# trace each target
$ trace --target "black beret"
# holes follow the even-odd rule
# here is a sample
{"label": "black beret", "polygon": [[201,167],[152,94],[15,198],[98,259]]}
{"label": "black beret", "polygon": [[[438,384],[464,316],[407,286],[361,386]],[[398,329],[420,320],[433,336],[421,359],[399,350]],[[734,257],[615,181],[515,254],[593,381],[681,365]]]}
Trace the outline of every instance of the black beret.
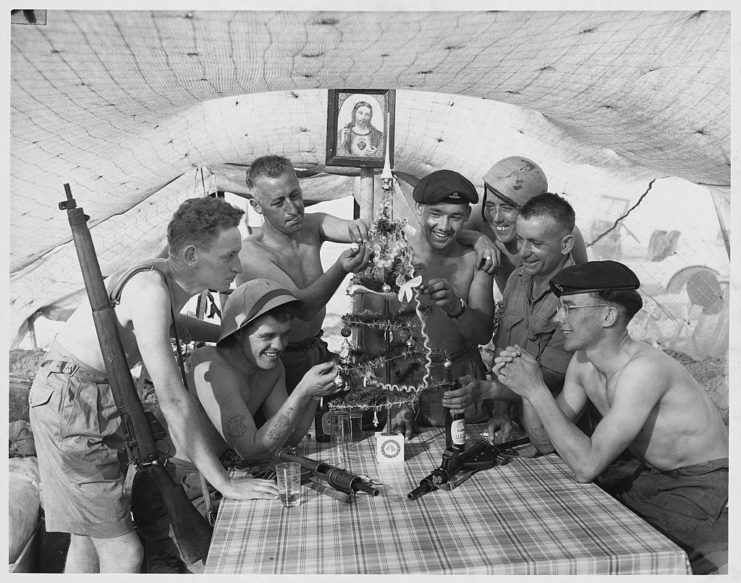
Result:
{"label": "black beret", "polygon": [[550,288],[557,297],[565,295],[593,292],[603,290],[634,290],[640,288],[640,283],[635,273],[622,263],[607,260],[605,261],[591,261],[580,265],[576,265],[565,268],[550,280]]}
{"label": "black beret", "polygon": [[478,195],[476,189],[470,181],[459,173],[449,170],[438,170],[422,178],[413,189],[413,199],[417,202],[423,204],[436,204],[441,202],[455,204],[468,204],[478,202]]}

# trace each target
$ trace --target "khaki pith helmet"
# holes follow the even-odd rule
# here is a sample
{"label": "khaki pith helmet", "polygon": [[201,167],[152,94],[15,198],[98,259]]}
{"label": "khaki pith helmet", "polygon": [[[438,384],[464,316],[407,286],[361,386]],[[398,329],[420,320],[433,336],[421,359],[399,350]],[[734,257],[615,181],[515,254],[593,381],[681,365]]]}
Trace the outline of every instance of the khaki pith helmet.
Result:
{"label": "khaki pith helmet", "polygon": [[255,279],[239,285],[230,295],[225,304],[222,315],[219,342],[236,332],[267,312],[281,305],[293,303],[299,308],[304,304],[288,290],[280,286],[277,282],[267,279]]}
{"label": "khaki pith helmet", "polygon": [[539,165],[527,158],[520,156],[513,156],[502,159],[495,163],[483,177],[484,183],[498,196],[515,204],[518,208],[522,206],[535,196],[547,192],[548,186],[546,177]]}

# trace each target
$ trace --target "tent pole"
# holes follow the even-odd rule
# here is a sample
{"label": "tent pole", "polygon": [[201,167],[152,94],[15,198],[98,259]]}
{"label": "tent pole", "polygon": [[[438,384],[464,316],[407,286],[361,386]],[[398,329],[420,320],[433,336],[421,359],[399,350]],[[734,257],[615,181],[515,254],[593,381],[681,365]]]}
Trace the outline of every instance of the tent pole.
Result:
{"label": "tent pole", "polygon": [[724,213],[723,213],[719,203],[720,195],[710,188],[709,192],[713,201],[714,207],[727,253],[730,261],[730,239],[724,218]]}
{"label": "tent pole", "polygon": [[35,328],[35,318],[28,318],[28,332],[31,343],[34,350],[38,348],[37,338]]}
{"label": "tent pole", "polygon": [[364,167],[360,169],[360,193],[359,197],[360,205],[360,218],[366,220],[368,223],[372,223],[374,218],[374,175],[373,168],[368,168]]}

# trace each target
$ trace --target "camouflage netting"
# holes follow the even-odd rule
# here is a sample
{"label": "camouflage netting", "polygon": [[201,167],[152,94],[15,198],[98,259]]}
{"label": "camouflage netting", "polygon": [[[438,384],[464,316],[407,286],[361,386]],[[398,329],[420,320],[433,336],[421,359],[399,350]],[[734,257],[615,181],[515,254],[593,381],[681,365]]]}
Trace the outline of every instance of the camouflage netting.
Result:
{"label": "camouflage netting", "polygon": [[[11,25],[10,338],[21,339],[28,319],[42,314],[58,318],[83,289],[67,221],[56,204],[64,198],[63,184],[68,182],[78,203],[89,214],[102,270],[107,275],[133,259],[156,255],[164,247],[164,226],[183,198],[202,195],[235,171],[238,185],[242,167],[263,153],[283,153],[304,169],[326,170],[327,88],[397,89],[394,170],[417,178],[442,167],[460,171],[480,187],[483,174],[495,160],[518,153],[541,163],[553,191],[565,194],[574,206],[592,258],[613,257],[632,265],[643,281],[647,307],[633,327],[643,337],[700,358],[727,351],[729,271],[727,231],[730,225],[730,12],[251,12],[37,11],[33,15],[17,11]],[[302,181],[315,200],[353,194],[353,179],[321,173]]]}

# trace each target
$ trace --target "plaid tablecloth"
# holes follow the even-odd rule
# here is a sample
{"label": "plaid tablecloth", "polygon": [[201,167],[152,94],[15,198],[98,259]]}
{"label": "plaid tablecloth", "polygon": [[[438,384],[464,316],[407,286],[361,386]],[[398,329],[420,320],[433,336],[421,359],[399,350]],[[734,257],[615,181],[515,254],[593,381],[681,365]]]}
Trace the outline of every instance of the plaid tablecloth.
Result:
{"label": "plaid tablecloth", "polygon": [[433,427],[407,443],[405,464],[376,464],[375,436],[351,445],[330,447],[304,440],[300,453],[379,480],[383,483],[381,496],[360,495],[349,504],[303,486],[300,506],[284,509],[278,501],[222,501],[205,569],[205,573],[309,574],[314,573],[360,574],[428,573],[445,574],[691,574],[685,552],[593,484],[578,484],[570,475],[567,467],[556,454],[533,459],[516,458],[509,464],[478,472],[452,491],[436,490],[416,500],[407,500],[407,493],[440,464],[444,442],[442,431]]}

